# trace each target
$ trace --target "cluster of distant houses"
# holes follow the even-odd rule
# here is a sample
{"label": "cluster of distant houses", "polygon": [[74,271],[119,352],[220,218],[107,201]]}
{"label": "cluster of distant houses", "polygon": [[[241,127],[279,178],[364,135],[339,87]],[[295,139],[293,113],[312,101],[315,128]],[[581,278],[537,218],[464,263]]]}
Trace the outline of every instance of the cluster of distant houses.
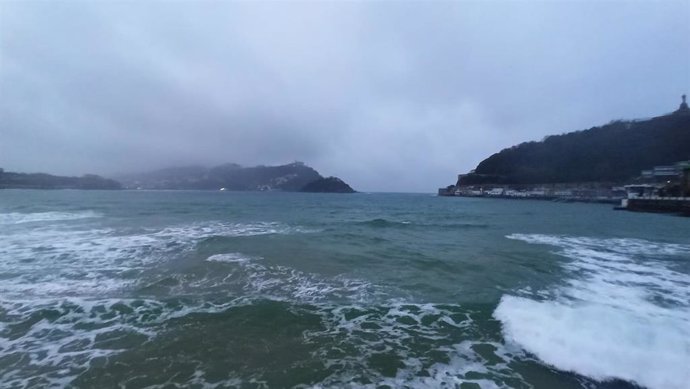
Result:
{"label": "cluster of distant houses", "polygon": [[596,185],[578,184],[559,184],[557,185],[544,185],[518,189],[507,186],[467,187],[462,187],[440,188],[438,195],[443,196],[483,197],[528,199],[536,199],[570,201],[611,202],[617,202],[624,197],[626,192],[624,187],[597,187]]}

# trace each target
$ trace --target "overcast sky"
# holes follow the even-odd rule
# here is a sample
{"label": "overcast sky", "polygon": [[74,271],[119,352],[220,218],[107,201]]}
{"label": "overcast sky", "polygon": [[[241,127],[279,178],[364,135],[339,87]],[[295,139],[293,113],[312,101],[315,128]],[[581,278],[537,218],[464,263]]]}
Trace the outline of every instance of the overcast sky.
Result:
{"label": "overcast sky", "polygon": [[547,135],[588,128],[614,119],[648,117],[676,110],[682,93],[690,93],[690,1],[405,2],[215,2],[151,1],[91,2],[69,1],[11,2],[0,0],[0,167],[14,171],[80,175],[86,173],[111,174],[146,170],[175,165],[237,163],[244,165],[275,164],[303,161],[323,174],[339,176],[360,191],[431,191],[454,182],[457,174],[474,168],[480,161],[503,148]]}

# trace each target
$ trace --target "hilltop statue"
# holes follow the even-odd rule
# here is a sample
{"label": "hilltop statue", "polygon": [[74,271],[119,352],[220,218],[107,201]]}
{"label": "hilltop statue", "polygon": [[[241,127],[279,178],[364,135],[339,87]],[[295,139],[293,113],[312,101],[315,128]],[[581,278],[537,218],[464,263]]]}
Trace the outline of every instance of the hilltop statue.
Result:
{"label": "hilltop statue", "polygon": [[683,114],[690,114],[690,109],[686,101],[686,96],[684,93],[682,96],[682,102],[679,107],[679,109],[674,113]]}

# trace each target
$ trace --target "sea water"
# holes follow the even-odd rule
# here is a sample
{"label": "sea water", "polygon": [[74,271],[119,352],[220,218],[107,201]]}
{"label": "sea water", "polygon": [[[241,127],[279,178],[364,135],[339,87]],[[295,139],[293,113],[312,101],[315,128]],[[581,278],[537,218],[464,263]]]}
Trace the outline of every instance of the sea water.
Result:
{"label": "sea water", "polygon": [[610,205],[438,197],[428,194],[326,194],[159,191],[0,191],[0,388],[74,387],[79,388],[205,388],[222,387],[261,388],[399,387],[428,388],[629,388],[677,389],[690,387],[690,219],[664,215],[614,212]]}

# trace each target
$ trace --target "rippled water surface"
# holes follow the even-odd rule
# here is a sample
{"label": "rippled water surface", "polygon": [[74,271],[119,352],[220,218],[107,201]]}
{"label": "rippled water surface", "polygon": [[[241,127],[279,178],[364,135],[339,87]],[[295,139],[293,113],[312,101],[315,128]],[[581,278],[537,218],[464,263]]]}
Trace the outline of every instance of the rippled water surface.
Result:
{"label": "rippled water surface", "polygon": [[79,388],[339,387],[514,388],[688,388],[690,365],[690,219],[662,215],[615,212],[608,205],[566,204],[535,201],[441,198],[430,195],[392,194],[326,195],[322,194],[133,191],[0,191],[0,388],[74,387]]}

